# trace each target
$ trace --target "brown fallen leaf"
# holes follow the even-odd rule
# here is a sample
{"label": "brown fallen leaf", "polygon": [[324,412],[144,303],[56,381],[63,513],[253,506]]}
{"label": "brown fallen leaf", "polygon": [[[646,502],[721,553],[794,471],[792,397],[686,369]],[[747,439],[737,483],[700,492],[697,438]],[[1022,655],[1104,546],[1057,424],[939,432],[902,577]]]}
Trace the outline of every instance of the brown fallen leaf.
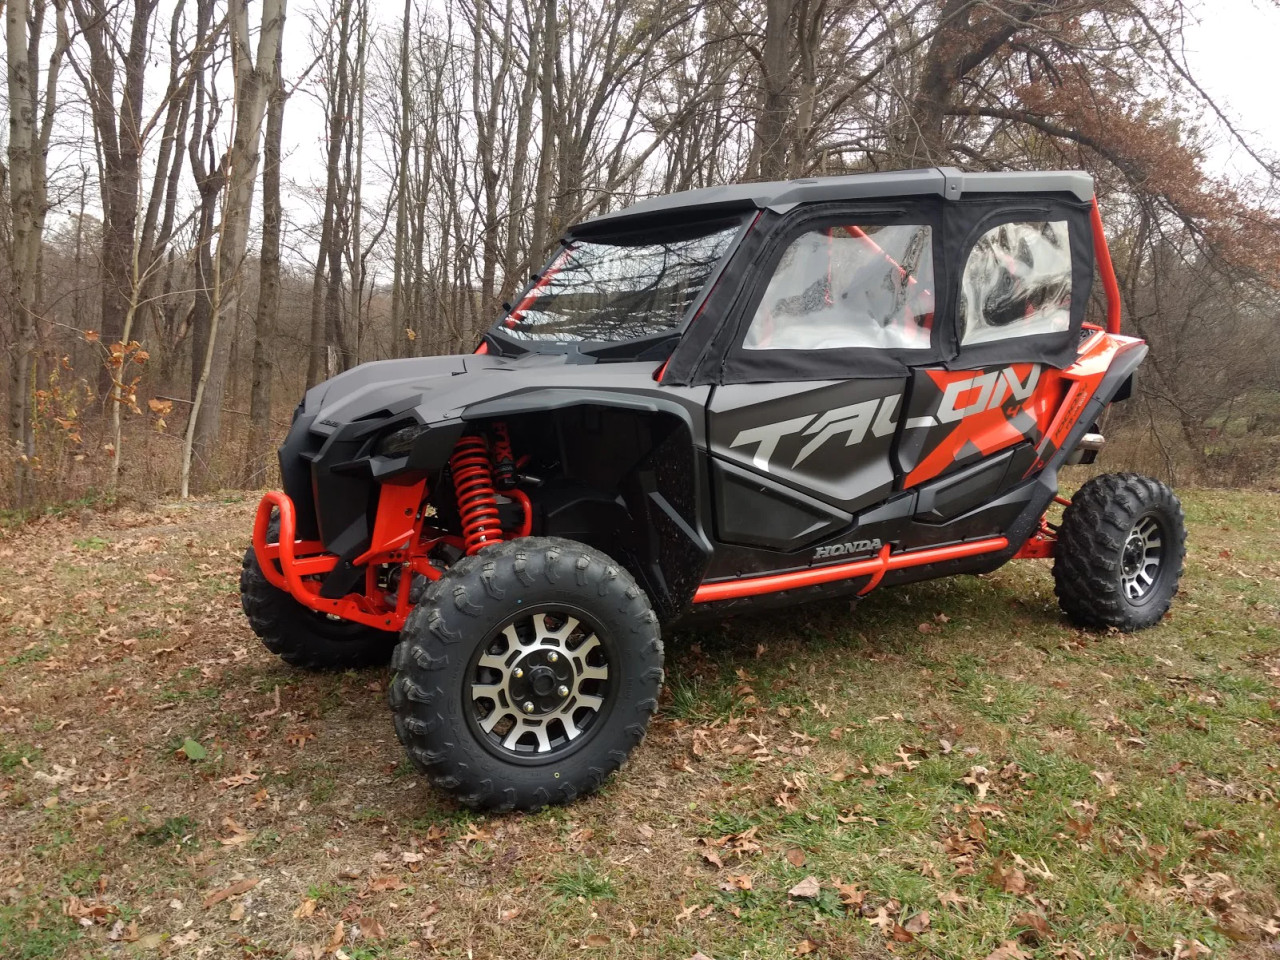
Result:
{"label": "brown fallen leaf", "polygon": [[370,918],[361,918],[360,923],[361,935],[370,940],[382,939],[386,937],[386,930],[378,920]]}
{"label": "brown fallen leaf", "polygon": [[790,897],[801,899],[815,899],[820,895],[821,889],[820,884],[815,876],[809,875],[794,886],[788,892]]}
{"label": "brown fallen leaf", "polygon": [[471,843],[486,842],[492,842],[493,838],[492,834],[480,827],[474,824],[470,824],[466,832],[459,837],[457,844],[464,847]]}
{"label": "brown fallen leaf", "polygon": [[203,901],[203,907],[208,908],[234,896],[238,896],[256,887],[260,882],[260,878],[246,878],[209,894]]}
{"label": "brown fallen leaf", "polygon": [[704,859],[718,869],[723,869],[724,865],[719,855],[713,850],[703,850],[702,855]]}
{"label": "brown fallen leaf", "polygon": [[229,913],[228,919],[232,922],[238,922],[243,919],[245,912],[245,907],[243,901],[239,901],[233,905]]}
{"label": "brown fallen leaf", "polygon": [[512,909],[503,910],[500,914],[500,921],[505,923],[516,919],[521,913],[521,908],[510,908]]}
{"label": "brown fallen leaf", "polygon": [[803,956],[813,953],[818,950],[818,944],[811,939],[807,938],[797,943],[792,952],[797,956]]}
{"label": "brown fallen leaf", "polygon": [[325,949],[329,952],[337,950],[341,945],[345,937],[345,928],[343,920],[339,920],[336,924],[329,941]]}
{"label": "brown fallen leaf", "polygon": [[83,921],[89,921],[89,926],[94,922],[104,923],[107,917],[118,912],[114,906],[98,902],[84,903],[79,897],[72,895],[62,907],[64,915]]}
{"label": "brown fallen leaf", "polygon": [[305,898],[295,910],[291,916],[295,919],[303,919],[313,916],[317,905],[317,901],[310,898]]}
{"label": "brown fallen leaf", "polygon": [[903,926],[907,931],[913,934],[918,934],[923,932],[929,928],[931,921],[930,915],[927,910],[923,910],[907,919]]}
{"label": "brown fallen leaf", "polygon": [[881,930],[882,933],[887,933],[891,931],[896,924],[889,914],[887,907],[882,905],[876,911],[874,915],[867,917],[869,923]]}
{"label": "brown fallen leaf", "polygon": [[999,859],[993,866],[987,877],[988,881],[1005,892],[1019,896],[1025,894],[1028,890],[1028,885],[1025,874],[1019,869],[1015,867],[1006,867]]}
{"label": "brown fallen leaf", "polygon": [[985,960],[1027,960],[1031,955],[1021,950],[1017,942],[1012,940],[1006,940],[986,957]]}
{"label": "brown fallen leaf", "polygon": [[226,846],[230,846],[242,844],[251,841],[256,838],[256,833],[247,832],[238,824],[228,818],[225,822],[233,831],[228,837],[219,838],[219,844]]}
{"label": "brown fallen leaf", "polygon": [[961,907],[969,902],[968,898],[954,891],[946,891],[938,895],[939,903],[945,907]]}
{"label": "brown fallen leaf", "polygon": [[792,847],[787,850],[785,854],[786,860],[794,866],[799,867],[804,866],[806,859],[804,851],[797,847]]}
{"label": "brown fallen leaf", "polygon": [[1025,912],[1014,917],[1011,922],[1012,927],[1026,927],[1017,938],[1024,943],[1034,946],[1049,938],[1051,934],[1051,930],[1045,917],[1037,913]]}
{"label": "brown fallen leaf", "polygon": [[591,934],[585,939],[584,948],[596,948],[608,946],[612,941],[608,936],[601,934]]}
{"label": "brown fallen leaf", "polygon": [[961,782],[972,789],[979,800],[984,799],[990,787],[987,768],[983,766],[973,766]]}
{"label": "brown fallen leaf", "polygon": [[402,882],[399,877],[391,876],[386,877],[380,877],[371,879],[368,886],[371,892],[397,891],[405,889],[407,885]]}
{"label": "brown fallen leaf", "polygon": [[861,906],[868,892],[859,888],[857,884],[847,884],[833,880],[833,885],[840,895],[842,906],[857,908]]}

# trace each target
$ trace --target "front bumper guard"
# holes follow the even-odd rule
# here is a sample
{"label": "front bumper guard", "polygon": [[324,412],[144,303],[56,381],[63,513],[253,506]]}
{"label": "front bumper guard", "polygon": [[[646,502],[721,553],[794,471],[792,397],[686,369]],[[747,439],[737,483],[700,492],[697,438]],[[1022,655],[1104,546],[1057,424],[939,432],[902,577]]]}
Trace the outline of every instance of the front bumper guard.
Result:
{"label": "front bumper guard", "polygon": [[[296,515],[293,501],[284,492],[272,491],[264,495],[257,508],[253,532],[253,548],[259,566],[269,583],[311,611],[387,631],[399,631],[409,611],[408,594],[411,577],[403,576],[392,607],[376,588],[376,562],[402,562],[405,550],[374,553],[373,548],[354,561],[366,565],[366,594],[352,594],[336,599],[320,596],[321,577],[337,567],[339,557],[324,550],[322,542],[296,540]],[[415,532],[412,520],[417,505],[409,509],[410,529],[405,531],[403,516],[398,527],[401,547],[406,547]],[[278,516],[279,528],[276,542],[269,541],[269,530],[273,515]],[[415,484],[405,501],[421,498],[422,484]],[[375,544],[380,531],[375,528]]]}

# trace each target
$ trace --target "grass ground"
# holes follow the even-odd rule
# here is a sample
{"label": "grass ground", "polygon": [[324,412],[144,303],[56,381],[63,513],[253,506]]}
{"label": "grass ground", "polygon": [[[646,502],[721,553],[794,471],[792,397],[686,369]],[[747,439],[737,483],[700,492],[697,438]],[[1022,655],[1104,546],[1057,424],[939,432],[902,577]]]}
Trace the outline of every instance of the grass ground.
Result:
{"label": "grass ground", "polygon": [[1191,539],[1183,596],[1160,628],[1130,637],[1074,631],[1058,615],[1044,562],[883,592],[857,608],[834,602],[669,637],[668,687],[647,743],[598,797],[535,815],[477,817],[441,800],[408,768],[390,727],[382,671],[311,676],[284,668],[255,643],[238,609],[236,578],[252,504],[205,501],[147,511],[54,518],[0,532],[0,957],[521,957],[834,957],[933,956],[949,958],[1275,956],[1280,947],[1280,557],[1280,506],[1273,495],[1201,491],[1185,496]]}

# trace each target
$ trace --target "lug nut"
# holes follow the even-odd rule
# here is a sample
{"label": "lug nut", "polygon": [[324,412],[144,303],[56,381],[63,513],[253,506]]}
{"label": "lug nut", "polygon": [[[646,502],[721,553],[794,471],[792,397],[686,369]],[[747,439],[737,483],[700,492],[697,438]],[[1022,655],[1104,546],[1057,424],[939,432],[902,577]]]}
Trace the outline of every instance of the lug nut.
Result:
{"label": "lug nut", "polygon": [[523,705],[523,709],[525,713],[533,713],[535,709],[535,705],[530,701],[526,701]]}
{"label": "lug nut", "polygon": [[524,676],[524,672],[522,668],[517,667],[513,672],[514,679],[520,679]]}
{"label": "lug nut", "polygon": [[556,652],[553,651],[548,653],[547,658],[549,662],[553,663],[557,662],[559,658]]}
{"label": "lug nut", "polygon": [[558,687],[557,692],[558,696],[563,697],[567,697],[569,693],[569,689],[566,685],[562,685]]}

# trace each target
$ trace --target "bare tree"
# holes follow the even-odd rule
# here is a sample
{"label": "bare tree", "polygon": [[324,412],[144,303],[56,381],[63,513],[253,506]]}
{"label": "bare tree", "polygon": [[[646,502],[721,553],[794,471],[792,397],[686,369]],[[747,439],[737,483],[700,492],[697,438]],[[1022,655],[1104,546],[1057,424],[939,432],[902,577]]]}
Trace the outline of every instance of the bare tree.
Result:
{"label": "bare tree", "polygon": [[284,112],[287,96],[282,79],[282,46],[277,46],[274,85],[268,92],[262,183],[262,237],[259,261],[259,295],[255,314],[252,367],[253,373],[244,483],[249,487],[260,486],[266,475],[272,412],[272,366],[268,351],[277,329],[281,283],[281,225],[282,213],[280,167]]}
{"label": "bare tree", "polygon": [[14,504],[25,507],[30,493],[31,465],[36,453],[30,407],[36,319],[40,314],[42,248],[48,208],[46,161],[56,108],[59,73],[68,38],[62,4],[56,5],[57,37],[47,66],[43,110],[38,95],[41,38],[48,4],[45,0],[35,0],[34,8],[25,0],[10,0],[6,8],[7,87],[9,104],[8,174],[9,180],[9,308],[14,321],[13,350],[9,368],[8,435],[14,451]]}
{"label": "bare tree", "polygon": [[286,0],[263,0],[256,56],[251,48],[247,0],[231,0],[229,40],[235,80],[233,135],[227,158],[227,173],[214,282],[214,309],[208,347],[201,361],[203,366],[184,443],[180,496],[189,496],[193,467],[198,484],[207,483],[212,473],[208,453],[218,440],[227,372],[226,356],[214,362],[219,328],[230,328],[238,314],[241,285],[241,270],[246,253],[249,218],[259,165],[262,127],[267,97],[279,84],[280,49],[286,13]]}

